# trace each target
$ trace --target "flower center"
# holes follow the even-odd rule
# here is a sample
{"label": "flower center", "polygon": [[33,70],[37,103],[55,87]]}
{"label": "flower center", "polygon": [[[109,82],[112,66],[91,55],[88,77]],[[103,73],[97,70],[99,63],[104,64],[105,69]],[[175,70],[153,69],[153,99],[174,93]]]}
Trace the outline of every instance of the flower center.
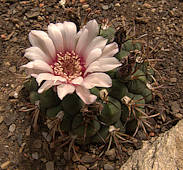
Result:
{"label": "flower center", "polygon": [[65,78],[69,81],[70,81],[82,75],[84,66],[83,65],[80,57],[73,51],[69,52],[65,52],[63,53],[61,52],[57,54],[57,59],[51,66],[53,70],[55,75],[60,76]]}

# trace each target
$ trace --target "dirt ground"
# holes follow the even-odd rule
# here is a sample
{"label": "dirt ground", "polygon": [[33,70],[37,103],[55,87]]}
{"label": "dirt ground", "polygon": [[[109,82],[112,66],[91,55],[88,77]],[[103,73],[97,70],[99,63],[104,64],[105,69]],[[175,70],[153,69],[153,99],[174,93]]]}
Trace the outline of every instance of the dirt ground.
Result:
{"label": "dirt ground", "polygon": [[[66,169],[105,169],[109,168],[118,169],[127,159],[133,152],[135,148],[131,146],[127,146],[126,152],[122,153],[123,160],[121,162],[115,155],[115,149],[111,150],[111,154],[100,157],[97,156],[98,147],[94,146],[77,148],[78,152],[81,148],[81,152],[78,154],[83,162],[83,165],[73,156],[71,161],[67,160],[67,148],[63,148],[59,150],[55,150],[50,146],[49,141],[48,131],[46,127],[42,126],[36,134],[31,130],[31,115],[27,112],[22,112],[19,110],[27,104],[21,97],[20,92],[24,80],[23,74],[20,70],[20,66],[28,61],[23,56],[26,48],[30,47],[28,39],[28,34],[32,29],[41,30],[46,30],[49,23],[61,22],[66,20],[75,21],[77,16],[81,25],[86,20],[95,19],[101,24],[108,20],[110,24],[117,28],[122,26],[129,32],[129,36],[148,42],[150,47],[155,48],[151,55],[158,60],[156,66],[157,74],[157,81],[163,86],[156,89],[162,94],[163,100],[158,99],[153,102],[156,111],[162,115],[155,119],[158,123],[154,132],[149,136],[155,136],[167,130],[177,123],[178,119],[182,119],[183,109],[183,50],[183,2],[176,0],[108,0],[68,0],[63,8],[60,0],[31,0],[27,1],[9,0],[0,0],[0,77],[0,164],[2,169],[8,167],[9,169],[26,170],[52,170],[53,168],[57,170]],[[139,137],[143,139],[142,133]]]}

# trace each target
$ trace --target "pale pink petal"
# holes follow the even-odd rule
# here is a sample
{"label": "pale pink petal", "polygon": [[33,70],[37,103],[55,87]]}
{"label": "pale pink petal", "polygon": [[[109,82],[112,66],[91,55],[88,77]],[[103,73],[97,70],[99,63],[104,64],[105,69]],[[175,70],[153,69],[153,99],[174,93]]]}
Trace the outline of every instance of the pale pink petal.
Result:
{"label": "pale pink petal", "polygon": [[41,71],[53,73],[53,71],[51,67],[49,66],[51,65],[49,65],[45,62],[41,60],[35,60],[33,61],[32,61],[26,64],[21,66],[23,68],[31,69]]}
{"label": "pale pink petal", "polygon": [[56,82],[56,81],[65,82],[66,80],[66,79],[60,76],[56,76],[52,74],[48,73],[41,73],[37,76],[36,81],[38,82],[39,86],[43,80],[50,80]]}
{"label": "pale pink petal", "polygon": [[99,27],[96,21],[97,20],[93,20],[89,21],[86,25],[86,29],[87,28],[90,34],[89,33],[90,39],[90,41],[94,38],[99,34]]}
{"label": "pale pink petal", "polygon": [[52,62],[52,59],[45,54],[40,48],[36,47],[31,47],[27,49],[26,48],[25,55],[24,56],[30,60],[42,60],[49,64],[50,63]]}
{"label": "pale pink petal", "polygon": [[78,96],[82,99],[85,104],[91,104],[95,102],[97,98],[97,96],[96,96],[92,94],[91,94],[89,90],[81,86],[76,86],[76,92]]}
{"label": "pale pink petal", "polygon": [[80,53],[84,48],[86,48],[86,47],[88,43],[88,31],[86,28],[82,33],[80,37],[79,38],[78,43],[77,41],[76,52],[77,54],[81,54]]}
{"label": "pale pink petal", "polygon": [[103,52],[101,58],[103,57],[106,58],[104,57],[108,58],[106,57],[112,57],[117,53],[118,53],[119,50],[118,47],[117,43],[113,42],[113,43],[106,45],[104,49],[103,48]]}
{"label": "pale pink petal", "polygon": [[63,40],[63,44],[64,48],[64,50],[67,44],[66,43],[66,31],[64,29],[64,24],[62,23],[58,23],[56,24],[55,24],[57,28],[58,28],[62,35]]}
{"label": "pale pink petal", "polygon": [[58,27],[54,24],[49,24],[48,28],[48,32],[49,36],[52,40],[55,46],[57,52],[59,52],[63,50],[64,48],[63,38],[61,33]]}
{"label": "pale pink petal", "polygon": [[113,69],[118,67],[122,65],[121,64],[117,59],[113,57],[114,58],[100,58],[94,62],[89,65],[84,74],[85,75],[90,72],[92,73],[93,72],[104,72],[108,71],[113,70]]}
{"label": "pale pink petal", "polygon": [[63,84],[58,86],[57,87],[57,91],[58,97],[62,100],[67,94],[71,94],[75,91],[75,87],[73,85],[69,84]]}
{"label": "pale pink petal", "polygon": [[86,67],[100,57],[102,53],[102,50],[98,48],[94,49],[93,49],[89,54],[86,59]]}
{"label": "pale pink petal", "polygon": [[53,58],[51,59],[55,59],[56,55],[55,47],[54,46],[53,41],[49,38],[48,34],[43,31],[40,31],[34,30],[30,32],[29,35],[29,39],[33,47],[34,46],[39,47],[44,53],[51,57]]}
{"label": "pale pink petal", "polygon": [[76,41],[76,34],[77,30],[76,25],[72,22],[64,22],[63,27],[64,27],[66,39],[65,38],[66,44],[66,50],[71,51],[75,49]]}
{"label": "pale pink petal", "polygon": [[83,77],[78,77],[72,80],[72,84],[79,85],[83,82]]}
{"label": "pale pink petal", "polygon": [[93,49],[98,48],[102,50],[103,50],[103,49],[105,46],[107,42],[107,39],[106,39],[101,36],[97,36],[97,37],[93,39],[87,47],[88,48],[84,48],[82,52],[83,56],[85,57],[89,56],[88,55]]}
{"label": "pale pink petal", "polygon": [[96,86],[97,87],[111,87],[112,85],[112,81],[110,77],[111,76],[106,75],[108,74],[102,73],[94,73],[90,74],[84,78],[83,85],[85,88],[90,89]]}
{"label": "pale pink petal", "polygon": [[47,90],[53,86],[54,85],[53,82],[48,80],[47,82],[46,80],[38,90],[38,93],[41,93]]}

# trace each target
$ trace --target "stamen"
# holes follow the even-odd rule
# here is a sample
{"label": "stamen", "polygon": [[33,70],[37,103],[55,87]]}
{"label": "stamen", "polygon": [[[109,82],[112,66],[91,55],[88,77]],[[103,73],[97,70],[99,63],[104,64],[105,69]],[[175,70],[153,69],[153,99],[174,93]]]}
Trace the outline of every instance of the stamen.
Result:
{"label": "stamen", "polygon": [[57,61],[51,65],[51,67],[53,70],[55,75],[57,76],[61,76],[67,79],[67,81],[71,81],[76,78],[80,76],[82,76],[83,72],[85,69],[81,61],[81,59],[74,51],[68,52],[68,51],[64,53],[61,52],[57,54]]}

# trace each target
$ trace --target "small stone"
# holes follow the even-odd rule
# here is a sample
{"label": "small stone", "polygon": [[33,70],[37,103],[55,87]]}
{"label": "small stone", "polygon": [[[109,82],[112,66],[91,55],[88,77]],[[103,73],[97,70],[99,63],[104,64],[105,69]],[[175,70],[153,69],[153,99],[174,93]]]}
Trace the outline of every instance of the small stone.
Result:
{"label": "small stone", "polygon": [[37,139],[33,142],[32,147],[36,149],[40,149],[42,145],[42,141],[39,139]]}
{"label": "small stone", "polygon": [[116,153],[114,148],[112,149],[111,149],[105,152],[105,154],[109,159],[109,160],[113,161],[111,160],[115,160],[116,156]]}
{"label": "small stone", "polygon": [[16,67],[14,66],[13,66],[9,68],[9,71],[13,73],[17,72],[16,71]]}
{"label": "small stone", "polygon": [[2,39],[6,39],[6,35],[4,34],[2,34],[1,37]]}
{"label": "small stone", "polygon": [[64,6],[65,8],[66,0],[60,0],[59,2],[59,6],[60,4],[63,8]]}
{"label": "small stone", "polygon": [[149,5],[151,4],[145,3],[142,5],[147,8],[151,8],[153,6]]}
{"label": "small stone", "polygon": [[179,119],[182,119],[183,117],[183,115],[181,113],[178,113],[174,114],[175,117]]}
{"label": "small stone", "polygon": [[82,3],[86,2],[86,0],[80,0],[80,3]]}
{"label": "small stone", "polygon": [[157,27],[157,31],[160,32],[161,30],[161,28],[159,27]]}
{"label": "small stone", "polygon": [[121,6],[120,3],[116,3],[115,6],[116,7],[120,7]]}
{"label": "small stone", "polygon": [[29,11],[29,12],[25,14],[28,18],[34,18],[39,16],[40,14],[40,12],[38,11]]}
{"label": "small stone", "polygon": [[81,170],[87,170],[87,168],[86,167],[82,165],[78,165],[78,169]]}
{"label": "small stone", "polygon": [[176,83],[177,82],[177,78],[170,78],[170,82],[172,83]]}
{"label": "small stone", "polygon": [[50,161],[46,163],[46,170],[54,170],[54,162],[52,161]]}
{"label": "small stone", "polygon": [[39,158],[38,152],[34,152],[33,154],[32,152],[32,158],[36,160]]}
{"label": "small stone", "polygon": [[6,169],[11,162],[9,161],[7,161],[2,164],[1,165],[1,169]]}
{"label": "small stone", "polygon": [[15,124],[11,124],[9,128],[9,130],[11,133],[15,131],[16,127],[16,125]]}
{"label": "small stone", "polygon": [[43,21],[44,20],[43,17],[39,16],[38,15],[38,19],[37,17],[38,21]]}
{"label": "small stone", "polygon": [[85,4],[81,6],[83,7],[81,8],[85,9],[89,8],[89,5],[87,4]]}
{"label": "small stone", "polygon": [[47,132],[42,132],[43,137],[45,138],[47,142],[50,142],[52,138]]}
{"label": "small stone", "polygon": [[104,166],[104,170],[114,170],[114,167],[113,166],[109,164],[105,164]]}
{"label": "small stone", "polygon": [[16,100],[18,97],[18,93],[15,91],[11,92],[9,95],[10,97],[14,97]]}
{"label": "small stone", "polygon": [[102,9],[104,10],[108,10],[109,8],[109,6],[107,5],[102,5]]}
{"label": "small stone", "polygon": [[3,122],[4,118],[3,116],[0,116],[0,124]]}
{"label": "small stone", "polygon": [[40,3],[39,6],[41,9],[44,5],[44,3]]}
{"label": "small stone", "polygon": [[150,18],[148,17],[136,17],[135,20],[137,23],[147,24],[149,22]]}
{"label": "small stone", "polygon": [[180,110],[180,106],[177,101],[172,101],[174,102],[170,102],[171,108],[171,109],[174,114],[179,112]]}
{"label": "small stone", "polygon": [[153,9],[150,10],[154,13],[156,10],[154,7]]}
{"label": "small stone", "polygon": [[91,156],[93,155],[86,155],[82,157],[81,161],[85,163],[91,163],[95,162],[95,159]]}
{"label": "small stone", "polygon": [[26,130],[25,134],[26,136],[30,136],[31,130],[31,126],[29,126]]}

